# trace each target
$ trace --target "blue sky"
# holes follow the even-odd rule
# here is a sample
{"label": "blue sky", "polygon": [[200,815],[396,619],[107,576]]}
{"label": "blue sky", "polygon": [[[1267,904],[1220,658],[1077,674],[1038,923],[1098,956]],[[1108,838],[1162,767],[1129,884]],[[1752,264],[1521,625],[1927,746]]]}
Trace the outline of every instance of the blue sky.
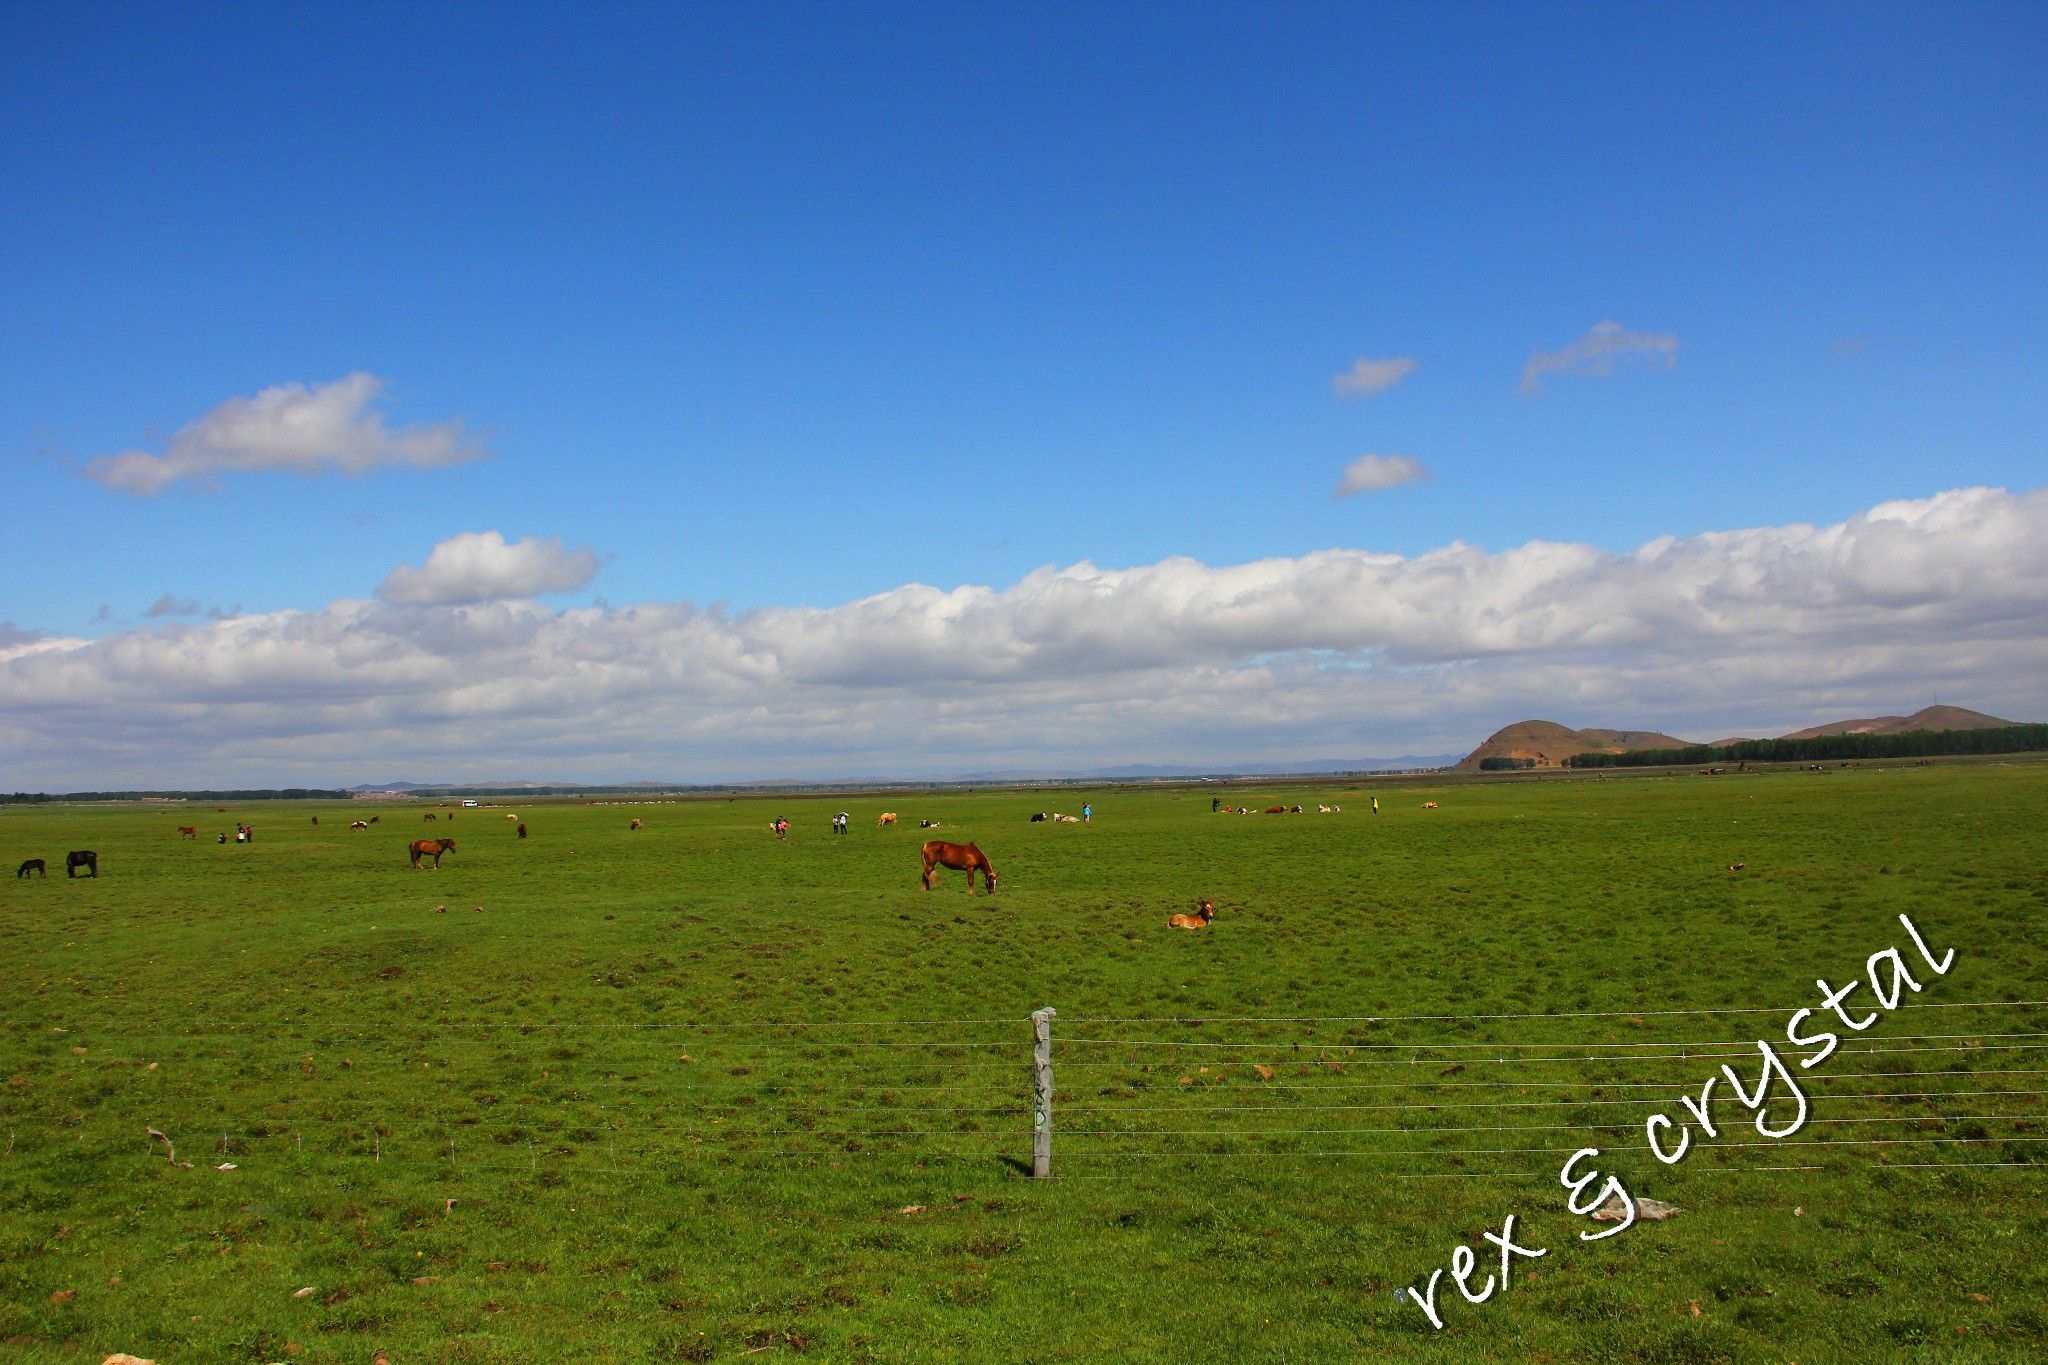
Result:
{"label": "blue sky", "polygon": [[[206,630],[204,612],[319,613],[466,532],[560,541],[599,567],[541,602],[550,613],[601,603],[828,609],[909,586],[1010,588],[1044,565],[1137,569],[1184,555],[1216,568],[1339,548],[1419,557],[1459,542],[1501,553],[1541,538],[1626,554],[1657,537],[1841,522],[1888,501],[1983,485],[2025,494],[2046,480],[2048,13],[2037,6],[122,6],[10,4],[0,26],[0,451],[12,493],[0,611],[18,636],[97,642]],[[95,457],[164,453],[177,430],[279,385],[326,386],[358,373],[384,381],[367,407],[391,427],[450,422],[489,457],[349,475],[234,470],[141,496],[87,476]],[[1611,367],[1562,365],[1525,392],[1531,355],[1563,352],[1606,321],[1644,342]],[[1616,684],[1636,723],[1738,722],[1725,707]],[[1882,694],[1898,660],[1822,695],[1785,691],[1758,726]],[[1337,479],[1363,454],[1414,460],[1426,479],[1338,500]],[[1361,358],[1415,362],[1391,388],[1347,400],[1331,384]],[[1434,733],[1407,721],[1341,738],[1391,752]],[[1230,743],[1272,753],[1339,735],[1251,730]],[[1095,754],[1052,710],[1046,748]],[[2011,704],[2030,695],[2009,676],[1980,689]],[[244,676],[200,709],[248,701]],[[144,764],[142,745],[101,766]]]}

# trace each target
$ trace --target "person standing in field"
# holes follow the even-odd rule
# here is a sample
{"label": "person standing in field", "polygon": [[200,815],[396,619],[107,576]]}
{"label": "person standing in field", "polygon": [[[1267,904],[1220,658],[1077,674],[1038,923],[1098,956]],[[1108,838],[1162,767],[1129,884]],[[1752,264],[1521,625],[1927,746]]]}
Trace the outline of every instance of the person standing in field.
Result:
{"label": "person standing in field", "polygon": [[1379,802],[1376,796],[1371,799],[1371,808],[1374,815],[1379,814]]}
{"label": "person standing in field", "polygon": [[1092,804],[1084,803],[1082,814],[1082,819],[1084,823],[1089,822],[1092,816]]}

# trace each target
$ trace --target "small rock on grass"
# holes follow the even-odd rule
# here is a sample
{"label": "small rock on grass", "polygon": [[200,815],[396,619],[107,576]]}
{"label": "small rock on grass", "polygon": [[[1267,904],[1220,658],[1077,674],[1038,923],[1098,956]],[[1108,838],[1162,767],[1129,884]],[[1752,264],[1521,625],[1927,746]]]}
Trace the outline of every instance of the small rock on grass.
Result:
{"label": "small rock on grass", "polygon": [[[1634,1200],[1637,1219],[1646,1220],[1661,1220],[1683,1210],[1678,1206],[1647,1198],[1638,1198]],[[1612,1195],[1590,1215],[1595,1221],[1621,1221],[1627,1217],[1627,1209],[1620,1195]]]}
{"label": "small rock on grass", "polygon": [[317,1286],[307,1286],[296,1291],[291,1295],[295,1299],[302,1299],[316,1292]]}

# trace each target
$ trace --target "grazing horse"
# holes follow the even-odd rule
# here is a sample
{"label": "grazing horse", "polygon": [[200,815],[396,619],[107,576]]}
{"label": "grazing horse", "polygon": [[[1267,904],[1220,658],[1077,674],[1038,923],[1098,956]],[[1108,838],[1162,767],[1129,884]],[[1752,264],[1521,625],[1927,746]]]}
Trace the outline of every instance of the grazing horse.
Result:
{"label": "grazing horse", "polygon": [[431,811],[424,814],[423,819],[427,821],[433,821],[438,819],[437,815]]}
{"label": "grazing horse", "polygon": [[1170,927],[1193,930],[1204,928],[1213,920],[1215,913],[1212,903],[1206,899],[1198,901],[1198,910],[1196,914],[1173,914],[1167,922]]}
{"label": "grazing horse", "polygon": [[368,824],[375,824],[380,822],[381,816],[377,815],[369,817]]}
{"label": "grazing horse", "polygon": [[197,839],[197,834],[196,827],[182,826],[177,827],[177,832],[181,839]]}
{"label": "grazing horse", "polygon": [[895,812],[884,812],[879,817],[877,823],[878,827],[897,825],[898,816]]}
{"label": "grazing horse", "polygon": [[25,878],[34,873],[47,877],[47,869],[45,861],[39,858],[31,858],[23,861],[18,868],[17,878]]}
{"label": "grazing horse", "polygon": [[97,854],[92,851],[71,851],[66,854],[67,877],[74,877],[78,868],[83,867],[88,868],[92,877],[97,878]]}
{"label": "grazing horse", "polygon": [[940,867],[967,871],[969,894],[973,894],[975,872],[978,868],[983,875],[988,892],[994,894],[996,887],[996,874],[986,857],[974,843],[958,844],[934,840],[922,845],[923,874],[922,879],[924,888],[928,891],[932,888],[933,873]]}
{"label": "grazing horse", "polygon": [[409,852],[413,869],[418,870],[422,857],[431,856],[437,871],[442,854],[455,850],[455,842],[452,838],[412,841],[409,846]]}

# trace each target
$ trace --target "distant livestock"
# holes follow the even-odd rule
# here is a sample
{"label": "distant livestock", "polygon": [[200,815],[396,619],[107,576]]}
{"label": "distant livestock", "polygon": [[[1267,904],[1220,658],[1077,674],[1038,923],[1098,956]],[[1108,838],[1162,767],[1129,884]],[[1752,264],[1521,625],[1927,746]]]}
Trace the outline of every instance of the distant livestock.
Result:
{"label": "distant livestock", "polygon": [[368,828],[368,822],[360,819],[353,822],[350,827],[351,830],[362,830]]}
{"label": "distant livestock", "polygon": [[1036,812],[1030,818],[1030,822],[1034,823],[1045,822],[1049,819],[1045,812]]}
{"label": "distant livestock", "polygon": [[1198,901],[1198,911],[1194,914],[1177,913],[1171,916],[1167,922],[1169,927],[1191,930],[1205,928],[1213,920],[1215,912],[1212,903],[1206,899]]}
{"label": "distant livestock", "polygon": [[1440,805],[1435,801],[1422,802],[1422,809],[1431,810],[1438,809]]}
{"label": "distant livestock", "polygon": [[192,839],[196,840],[198,838],[196,827],[183,826],[179,826],[176,831],[181,839]]}
{"label": "distant livestock", "polygon": [[1287,808],[1282,805],[1275,805],[1265,809],[1264,813],[1269,814],[1282,814],[1287,813]]}
{"label": "distant livestock", "polygon": [[428,812],[423,815],[423,819],[426,821],[433,821],[438,819],[436,814],[432,812]]}
{"label": "distant livestock", "polygon": [[974,843],[958,844],[931,840],[923,845],[921,851],[923,865],[922,884],[927,891],[931,890],[933,874],[940,867],[966,871],[969,894],[973,894],[976,869],[982,873],[988,892],[992,895],[996,888],[996,874],[988,859]]}
{"label": "distant livestock", "polygon": [[898,818],[897,814],[893,812],[883,812],[878,818],[877,824],[878,828],[884,826],[892,826],[897,824]]}
{"label": "distant livestock", "polygon": [[637,818],[631,821],[629,828],[634,831],[641,830],[643,821]]}
{"label": "distant livestock", "polygon": [[429,839],[410,842],[409,853],[413,869],[418,870],[423,857],[432,857],[434,869],[438,870],[441,857],[444,853],[454,851],[455,843],[454,839]]}
{"label": "distant livestock", "polygon": [[48,873],[45,861],[39,858],[31,858],[23,861],[18,868],[17,878],[25,878],[33,874],[39,874],[46,878]]}
{"label": "distant livestock", "polygon": [[519,818],[516,813],[509,813],[504,817],[508,820],[517,822]]}
{"label": "distant livestock", "polygon": [[66,858],[67,877],[74,877],[80,867],[88,868],[90,876],[96,878],[98,874],[96,851],[69,851]]}

